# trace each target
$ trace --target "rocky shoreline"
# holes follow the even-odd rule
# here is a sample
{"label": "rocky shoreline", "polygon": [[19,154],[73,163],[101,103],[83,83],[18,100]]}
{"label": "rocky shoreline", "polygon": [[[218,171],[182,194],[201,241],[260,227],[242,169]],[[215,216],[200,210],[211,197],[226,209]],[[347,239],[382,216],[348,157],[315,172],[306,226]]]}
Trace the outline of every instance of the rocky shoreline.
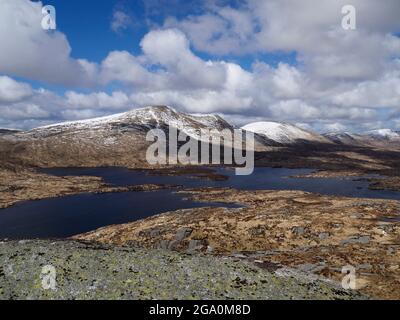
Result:
{"label": "rocky shoreline", "polygon": [[[91,176],[71,176],[61,177],[40,173],[34,169],[20,168],[15,169],[5,168],[0,168],[0,209],[10,207],[21,201],[38,200],[77,194],[82,193],[99,193],[151,191],[169,188],[176,188],[180,186],[151,185],[118,187],[112,186],[104,182],[102,178]],[[223,181],[228,178],[209,169],[192,167],[188,168],[169,168],[143,169],[154,175],[190,175],[195,178],[206,179],[216,181]],[[311,173],[293,177],[294,178],[335,178],[339,177],[353,179],[367,174],[358,170],[334,171],[319,170]],[[392,177],[387,176],[380,178],[368,178],[371,190],[383,190],[400,191],[400,178],[396,176]]]}
{"label": "rocky shoreline", "polygon": [[39,173],[37,171],[25,169],[16,171],[10,170],[4,170],[0,169],[0,210],[9,207],[23,201],[37,200],[60,197],[84,193],[104,193],[127,192],[139,192],[154,191],[162,189],[180,188],[180,186],[172,185],[158,185],[152,184],[117,187],[105,183],[103,179],[99,177],[87,176],[69,176],[61,177]]}
{"label": "rocky shoreline", "polygon": [[304,174],[293,176],[293,178],[306,178],[310,179],[329,178],[357,179],[362,179],[367,181],[370,183],[369,188],[371,190],[381,190],[396,191],[400,191],[400,177],[396,176],[382,176],[374,178],[368,177],[371,173],[367,171],[349,170],[338,171],[334,170],[333,171],[321,170],[317,170],[319,171],[312,172],[308,174]]}
{"label": "rocky shoreline", "polygon": [[373,179],[369,179],[369,182],[371,182],[371,184],[369,188],[372,190],[385,190],[396,191],[400,191],[400,177],[395,176],[393,177],[388,177]]}

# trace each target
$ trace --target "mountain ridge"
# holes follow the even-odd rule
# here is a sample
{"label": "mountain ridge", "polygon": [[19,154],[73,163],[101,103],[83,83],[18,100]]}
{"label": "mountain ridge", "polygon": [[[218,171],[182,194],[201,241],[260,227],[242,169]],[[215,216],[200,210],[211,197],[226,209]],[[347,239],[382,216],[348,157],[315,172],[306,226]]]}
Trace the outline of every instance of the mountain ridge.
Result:
{"label": "mountain ridge", "polygon": [[[183,113],[167,106],[152,106],[104,117],[59,123],[36,128],[23,132],[9,132],[0,135],[1,153],[5,163],[16,163],[23,165],[44,167],[93,166],[102,166],[149,167],[146,157],[146,153],[151,143],[145,139],[150,129],[161,129],[166,133],[173,127],[200,142],[203,137],[202,134],[206,129],[208,134],[211,129],[223,130],[227,129],[233,131],[236,127],[217,115],[192,115]],[[396,139],[389,140],[381,136],[394,134],[385,130],[373,133],[365,137],[353,134],[343,133],[339,136],[332,134],[324,136],[289,124],[274,122],[261,122],[244,126],[239,130],[255,132],[255,145],[254,150],[261,153],[257,159],[271,157],[285,161],[300,151],[305,155],[297,161],[308,161],[310,146],[319,151],[322,146],[326,150],[332,150],[333,146],[345,145],[351,147],[382,147],[399,148],[400,140]],[[275,152],[273,157],[271,151]]]}
{"label": "mountain ridge", "polygon": [[58,135],[75,135],[80,134],[81,138],[90,136],[90,131],[110,131],[110,135],[116,134],[118,130],[122,132],[139,132],[143,134],[146,130],[158,128],[165,130],[169,127],[174,127],[192,137],[200,140],[202,131],[207,129],[228,130],[238,129],[255,133],[257,142],[266,146],[274,146],[303,143],[316,143],[350,145],[362,146],[371,144],[394,143],[400,143],[400,133],[390,129],[377,129],[360,133],[340,132],[321,134],[308,130],[286,122],[266,121],[250,123],[240,128],[237,128],[218,115],[210,114],[189,114],[181,112],[170,106],[148,106],[143,108],[133,109],[123,113],[118,113],[106,116],[74,121],[68,121],[42,126],[26,131],[0,129],[0,134],[14,137],[16,139],[38,139]]}
{"label": "mountain ridge", "polygon": [[396,145],[400,145],[400,133],[391,129],[378,129],[374,130],[365,131],[360,133],[340,132],[336,132],[324,134],[325,137],[329,139],[338,144],[352,145],[361,146],[367,146]]}

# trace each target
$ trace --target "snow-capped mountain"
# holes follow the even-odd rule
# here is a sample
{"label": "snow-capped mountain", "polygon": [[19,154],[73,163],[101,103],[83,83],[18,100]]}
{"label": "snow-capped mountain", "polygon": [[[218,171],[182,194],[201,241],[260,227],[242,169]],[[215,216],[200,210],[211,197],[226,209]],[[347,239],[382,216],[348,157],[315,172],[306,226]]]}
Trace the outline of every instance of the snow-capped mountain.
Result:
{"label": "snow-capped mountain", "polygon": [[366,136],[377,139],[394,140],[399,140],[400,138],[400,134],[397,132],[390,129],[380,129],[376,130],[368,131],[362,134],[364,136]]}
{"label": "snow-capped mountain", "polygon": [[[209,134],[209,130],[215,129],[219,131],[226,129],[232,131],[235,127],[219,116],[211,115],[189,115],[166,106],[153,106],[99,118],[60,123],[36,128],[26,132],[15,132],[7,130],[0,134],[0,141],[10,158],[25,165],[46,167],[63,166],[104,166],[149,167],[146,157],[146,153],[151,142],[145,140],[149,129],[160,128],[168,135],[169,130],[173,127],[201,141],[203,131]],[[358,135],[347,133],[328,134],[323,136],[287,123],[271,122],[257,122],[244,126],[241,130],[255,133],[255,150],[265,152],[273,151],[279,153],[279,146],[290,145],[294,151],[297,147],[302,148],[304,144],[342,144],[359,147],[374,146],[400,146],[400,133],[388,130],[377,130]]]}
{"label": "snow-capped mountain", "polygon": [[[130,167],[147,166],[146,152],[151,142],[146,140],[146,136],[150,129],[162,129],[168,137],[168,132],[171,128],[175,128],[198,140],[214,129],[220,131],[226,129],[232,131],[234,127],[217,115],[191,115],[179,112],[168,106],[153,106],[127,112],[99,118],[67,122],[49,125],[33,129],[29,131],[7,136],[8,141],[19,145],[25,161],[33,165],[44,166],[125,166]],[[264,144],[256,139],[255,149],[264,150]]]}
{"label": "snow-capped mountain", "polygon": [[398,144],[400,143],[400,134],[397,132],[390,129],[380,129],[376,130],[367,131],[362,133],[351,133],[347,132],[343,133],[339,132],[335,133],[330,133],[323,135],[334,143],[345,145],[362,146],[378,146]]}
{"label": "snow-capped mountain", "polygon": [[323,136],[335,143],[338,144],[354,145],[359,144],[359,139],[360,141],[361,136],[347,132],[334,132],[325,134]]}
{"label": "snow-capped mountain", "polygon": [[247,131],[253,132],[267,138],[268,139],[276,142],[282,144],[290,144],[306,142],[327,143],[331,143],[329,140],[318,134],[305,130],[293,125],[285,123],[273,122],[258,122],[252,123],[241,128]]}
{"label": "snow-capped mountain", "polygon": [[[108,145],[121,143],[121,136],[125,135],[130,138],[137,137],[145,141],[145,136],[150,129],[161,129],[166,132],[171,128],[175,128],[180,132],[184,132],[187,136],[192,137],[200,141],[209,141],[203,139],[214,130],[220,131],[225,130],[233,131],[236,128],[218,115],[193,115],[180,112],[169,106],[151,106],[143,108],[104,117],[75,121],[66,122],[39,127],[20,135],[22,137],[45,139],[51,137],[67,137],[71,140],[84,141],[90,141],[100,145]],[[267,140],[257,136],[255,136],[255,146],[256,150],[264,150],[264,146],[269,144]],[[235,144],[235,148],[240,146]]]}
{"label": "snow-capped mountain", "polygon": [[[159,128],[166,131],[173,127],[201,141],[202,133],[211,129],[215,129],[219,131],[226,129],[231,130],[235,127],[219,116],[215,115],[192,115],[180,112],[171,107],[165,106],[151,106],[126,112],[98,118],[65,122],[36,128],[26,132],[18,132],[10,130],[0,130],[2,136],[11,136],[17,141],[35,140],[52,141],[56,144],[62,140],[64,145],[73,142],[83,145],[88,144],[96,147],[125,144],[133,139],[138,140],[145,140],[145,136],[150,129]],[[271,146],[284,144],[309,143],[331,143],[351,145],[367,145],[372,142],[400,142],[400,134],[390,129],[373,130],[360,134],[355,134],[344,132],[321,135],[287,123],[273,122],[257,122],[246,125],[240,129],[255,133],[257,149],[261,146]]]}
{"label": "snow-capped mountain", "polygon": [[221,117],[214,115],[190,115],[176,111],[174,108],[166,106],[152,106],[104,117],[54,124],[33,129],[28,134],[44,137],[46,136],[71,132],[87,133],[91,131],[106,130],[119,130],[126,131],[127,129],[138,130],[149,130],[155,128],[165,129],[168,127],[173,127],[184,132],[189,136],[198,138],[202,130],[209,129],[214,129],[221,130],[234,128]]}

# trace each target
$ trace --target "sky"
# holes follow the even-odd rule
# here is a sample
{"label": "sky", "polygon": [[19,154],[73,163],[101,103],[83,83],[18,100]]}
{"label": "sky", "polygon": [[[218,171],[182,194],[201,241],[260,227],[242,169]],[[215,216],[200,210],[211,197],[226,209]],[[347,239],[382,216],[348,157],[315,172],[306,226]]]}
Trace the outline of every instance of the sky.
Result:
{"label": "sky", "polygon": [[[350,131],[357,132],[383,128],[400,129],[400,0],[350,0],[203,0],[111,0],[105,1],[79,0],[0,0],[0,127],[26,129],[57,122],[84,119],[118,113],[149,105],[170,105],[183,112],[219,114],[238,126],[257,121],[282,121],[320,132]],[[342,7],[349,4],[356,8],[356,29],[347,31],[342,25]],[[44,30],[41,23],[43,18],[42,9],[47,4],[56,8],[56,30]]]}

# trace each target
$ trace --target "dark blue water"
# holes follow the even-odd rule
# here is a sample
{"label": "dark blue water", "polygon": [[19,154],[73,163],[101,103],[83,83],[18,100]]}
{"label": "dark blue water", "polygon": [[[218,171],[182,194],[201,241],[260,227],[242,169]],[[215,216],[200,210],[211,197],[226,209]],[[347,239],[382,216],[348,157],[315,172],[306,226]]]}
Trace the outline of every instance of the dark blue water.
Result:
{"label": "dark blue water", "polygon": [[213,169],[215,172],[229,177],[226,181],[215,181],[195,178],[189,175],[177,176],[158,175],[154,176],[144,171],[131,170],[124,168],[63,168],[45,169],[46,173],[59,176],[77,176],[81,175],[102,177],[107,182],[118,186],[148,184],[172,184],[181,185],[188,188],[205,187],[229,187],[241,190],[299,190],[316,193],[331,195],[366,198],[393,199],[400,200],[400,192],[381,190],[370,190],[368,181],[366,179],[352,178],[290,178],[298,175],[311,173],[316,170],[305,169],[267,168],[263,167],[255,168],[254,174],[247,176],[236,176],[234,170],[223,168]]}
{"label": "dark blue water", "polygon": [[[171,189],[151,192],[135,192],[100,194],[83,194],[43,200],[23,202],[9,208],[0,210],[0,238],[18,239],[25,238],[62,238],[97,229],[104,226],[131,222],[164,212],[180,209],[209,206],[219,206],[238,207],[229,205],[214,203],[200,203],[185,199],[185,195],[176,193]],[[288,178],[292,176],[312,172],[307,169],[290,169],[256,168],[254,174],[250,176],[235,176],[235,171],[228,169],[217,169],[217,172],[229,176],[227,181],[214,181],[187,176],[154,176],[142,171],[129,170],[124,168],[61,168],[45,170],[47,173],[61,176],[72,175],[85,175],[102,177],[106,182],[117,186],[149,184],[177,184],[188,188],[203,187],[231,187],[243,190],[247,189],[254,190],[260,189],[275,190],[301,190],[325,194],[365,198],[400,199],[400,193],[389,191],[376,191],[368,190],[368,181],[354,181],[350,179],[308,179]]]}

